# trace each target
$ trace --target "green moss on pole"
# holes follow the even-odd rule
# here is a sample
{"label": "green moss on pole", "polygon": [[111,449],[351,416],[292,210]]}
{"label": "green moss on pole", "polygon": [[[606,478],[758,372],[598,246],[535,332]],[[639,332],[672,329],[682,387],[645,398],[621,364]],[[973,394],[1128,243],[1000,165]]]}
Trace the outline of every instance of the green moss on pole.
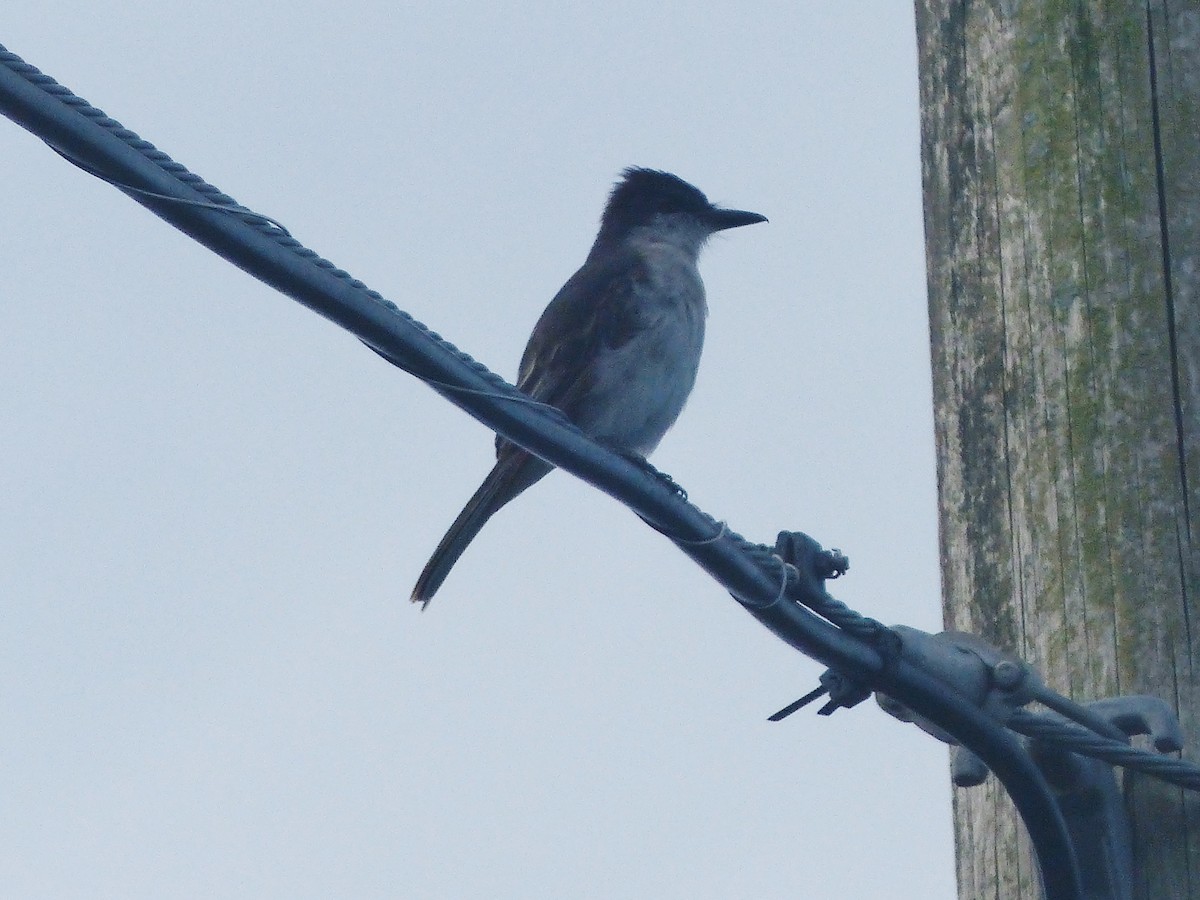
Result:
{"label": "green moss on pole", "polygon": [[[916,0],[922,113],[922,151],[946,627],[975,632],[1030,659],[1055,689],[1084,701],[1117,694],[1153,693],[1175,704],[1189,742],[1184,754],[1200,759],[1200,242],[1200,2],[1053,2]],[[1200,898],[1200,798],[1132,775],[1124,783],[1135,834],[1138,898]],[[1034,898],[1039,895],[1027,845],[1009,805],[996,787],[955,791],[960,897]]]}

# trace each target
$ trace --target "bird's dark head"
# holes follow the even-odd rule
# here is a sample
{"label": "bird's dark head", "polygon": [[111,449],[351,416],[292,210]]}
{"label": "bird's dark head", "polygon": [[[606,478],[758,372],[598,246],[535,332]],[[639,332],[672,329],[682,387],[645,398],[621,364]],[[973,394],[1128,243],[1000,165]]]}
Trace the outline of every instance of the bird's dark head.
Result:
{"label": "bird's dark head", "polygon": [[621,241],[640,228],[693,233],[698,247],[708,235],[721,230],[766,221],[766,217],[756,213],[719,207],[711,203],[702,191],[677,176],[664,171],[635,167],[626,168],[612,191],[602,217],[598,243]]}

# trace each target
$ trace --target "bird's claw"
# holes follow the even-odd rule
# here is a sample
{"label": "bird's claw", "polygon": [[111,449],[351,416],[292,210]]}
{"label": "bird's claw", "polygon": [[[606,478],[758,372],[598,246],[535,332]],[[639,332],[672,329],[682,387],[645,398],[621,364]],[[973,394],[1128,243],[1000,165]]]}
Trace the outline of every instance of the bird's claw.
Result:
{"label": "bird's claw", "polygon": [[679,497],[686,501],[688,497],[688,492],[668,474],[657,469],[643,456],[635,452],[619,450],[614,450],[621,456],[634,464],[663,484]]}
{"label": "bird's claw", "polygon": [[652,474],[684,501],[688,501],[688,494],[686,490],[673,479],[670,475],[666,473],[653,468]]}

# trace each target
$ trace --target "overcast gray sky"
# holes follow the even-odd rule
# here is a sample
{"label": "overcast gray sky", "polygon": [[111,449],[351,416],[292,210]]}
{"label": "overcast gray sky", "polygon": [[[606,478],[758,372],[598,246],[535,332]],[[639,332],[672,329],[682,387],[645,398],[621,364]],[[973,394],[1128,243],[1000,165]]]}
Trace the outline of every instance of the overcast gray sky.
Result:
{"label": "overcast gray sky", "polygon": [[[423,615],[405,599],[429,552],[491,464],[491,438],[480,426],[330,324],[251,279],[1,120],[5,229],[0,337],[0,804],[0,881],[9,897],[952,898],[954,889],[945,748],[867,704],[824,720],[807,711],[777,725],[764,718],[814,685],[822,667],[782,645],[670,544],[609,498],[557,473],[506,509],[485,529]],[[907,2],[650,5],[483,4],[133,2],[94,4],[7,0],[0,10],[0,42],[245,204],[282,220],[296,236],[509,379],[539,311],[585,256],[611,182],[630,163],[672,170],[720,202],[765,213],[771,222],[719,236],[702,259],[712,313],[699,383],[687,410],[654,458],[703,508],[754,540],[795,528],[848,551],[853,567],[834,593],[877,618],[937,631],[940,622],[912,10]]]}

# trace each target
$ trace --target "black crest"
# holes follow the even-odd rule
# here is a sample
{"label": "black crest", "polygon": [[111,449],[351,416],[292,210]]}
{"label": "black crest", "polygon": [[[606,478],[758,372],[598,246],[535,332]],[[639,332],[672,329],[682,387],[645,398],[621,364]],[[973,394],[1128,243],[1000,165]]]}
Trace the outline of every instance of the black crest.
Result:
{"label": "black crest", "polygon": [[712,210],[712,205],[702,191],[677,176],[663,171],[631,166],[623,171],[621,180],[613,188],[602,218],[602,231],[618,233],[651,221],[656,214],[687,213],[701,217]]}

